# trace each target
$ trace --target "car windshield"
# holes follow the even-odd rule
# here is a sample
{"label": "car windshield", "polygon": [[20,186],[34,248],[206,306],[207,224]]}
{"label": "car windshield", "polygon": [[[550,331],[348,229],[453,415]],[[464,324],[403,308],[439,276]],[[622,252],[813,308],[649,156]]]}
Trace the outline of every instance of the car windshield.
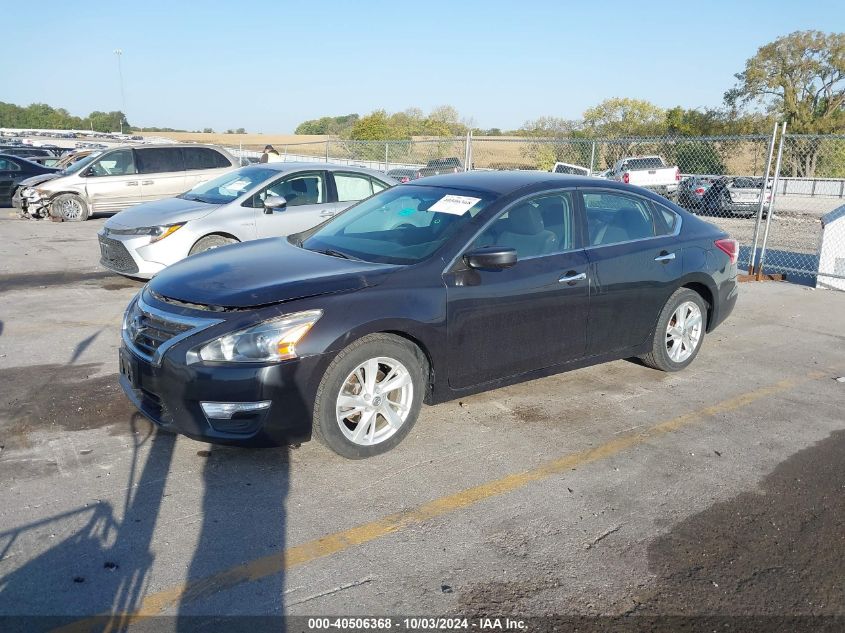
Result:
{"label": "car windshield", "polygon": [[381,192],[365,200],[323,225],[303,241],[301,246],[309,250],[372,262],[403,264],[413,264],[428,258],[453,235],[494,199],[493,194],[418,185],[401,185]]}
{"label": "car windshield", "polygon": [[91,163],[98,157],[102,154],[102,150],[97,152],[93,152],[86,157],[70,165],[64,169],[62,173],[67,175],[75,173],[81,170],[85,167]]}
{"label": "car windshield", "polygon": [[212,204],[225,204],[231,202],[256,186],[275,176],[281,175],[278,170],[254,166],[248,166],[228,172],[212,180],[199,184],[179,197],[188,200]]}

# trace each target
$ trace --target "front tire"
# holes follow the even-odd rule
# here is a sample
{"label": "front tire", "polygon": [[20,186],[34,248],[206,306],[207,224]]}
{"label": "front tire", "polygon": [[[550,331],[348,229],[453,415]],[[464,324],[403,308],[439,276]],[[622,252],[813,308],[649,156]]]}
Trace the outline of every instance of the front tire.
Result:
{"label": "front tire", "polygon": [[87,220],[90,214],[89,208],[87,202],[81,197],[75,194],[60,194],[50,203],[50,215],[60,218],[64,221],[73,222],[78,222]]}
{"label": "front tire", "polygon": [[399,337],[386,334],[372,334],[355,341],[339,353],[328,367],[320,383],[315,400],[313,419],[314,435],[336,453],[348,459],[362,459],[390,451],[406,437],[417,420],[426,388],[428,365],[424,354],[413,344]]}
{"label": "front tire", "polygon": [[212,249],[231,244],[238,243],[238,240],[220,235],[209,235],[202,238],[196,242],[189,252],[189,256],[204,252]]}
{"label": "front tire", "polygon": [[640,358],[649,367],[667,372],[680,371],[689,365],[696,357],[703,343],[706,329],[707,305],[699,294],[688,288],[679,288],[671,296],[660,313],[653,338],[652,351]]}

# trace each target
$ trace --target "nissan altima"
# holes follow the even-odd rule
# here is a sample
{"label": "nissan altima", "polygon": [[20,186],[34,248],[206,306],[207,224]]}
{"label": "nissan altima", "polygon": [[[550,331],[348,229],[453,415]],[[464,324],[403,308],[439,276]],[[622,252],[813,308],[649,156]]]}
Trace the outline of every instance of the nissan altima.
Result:
{"label": "nissan altima", "polygon": [[413,429],[421,407],[516,382],[617,359],[639,357],[648,366],[665,371],[680,371],[694,360],[709,333],[731,313],[737,298],[737,243],[720,230],[648,190],[590,178],[535,172],[471,172],[426,178],[383,190],[317,227],[290,236],[222,247],[187,259],[161,272],[132,300],[125,314],[119,360],[123,390],[139,410],[161,427],[206,442],[261,446],[303,442],[314,435],[343,457],[365,458],[394,448]]}

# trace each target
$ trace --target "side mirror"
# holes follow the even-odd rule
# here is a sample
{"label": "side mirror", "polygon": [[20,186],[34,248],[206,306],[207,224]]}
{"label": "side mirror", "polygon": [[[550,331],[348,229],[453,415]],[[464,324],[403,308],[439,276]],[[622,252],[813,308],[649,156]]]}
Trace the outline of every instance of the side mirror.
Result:
{"label": "side mirror", "polygon": [[274,210],[280,210],[286,207],[288,201],[282,196],[269,195],[265,198],[264,203],[264,214],[272,214]]}
{"label": "side mirror", "polygon": [[476,269],[501,270],[509,268],[513,266],[517,263],[517,251],[513,248],[493,246],[478,249],[468,252],[463,255],[463,261],[471,268]]}

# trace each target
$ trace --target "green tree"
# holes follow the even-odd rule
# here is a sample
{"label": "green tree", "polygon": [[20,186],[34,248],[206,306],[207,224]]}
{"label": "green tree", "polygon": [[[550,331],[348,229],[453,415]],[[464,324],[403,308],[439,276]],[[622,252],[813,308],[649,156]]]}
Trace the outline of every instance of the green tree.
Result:
{"label": "green tree", "polygon": [[654,136],[664,134],[667,128],[665,110],[645,100],[617,97],[608,99],[591,108],[587,109],[583,114],[585,128],[591,136],[613,137],[626,136]]}
{"label": "green tree", "polygon": [[[818,31],[796,31],[759,48],[756,54],[747,60],[743,71],[734,75],[739,82],[725,94],[725,103],[731,107],[755,104],[786,120],[789,132],[800,134],[817,134],[840,133],[845,130],[845,33],[825,33]],[[818,164],[820,144],[812,139],[798,140],[789,144],[789,153],[785,153],[786,163],[794,176],[813,177]]]}
{"label": "green tree", "polygon": [[355,140],[387,140],[391,138],[391,129],[387,112],[384,110],[377,110],[357,120],[349,134],[350,139]]}

